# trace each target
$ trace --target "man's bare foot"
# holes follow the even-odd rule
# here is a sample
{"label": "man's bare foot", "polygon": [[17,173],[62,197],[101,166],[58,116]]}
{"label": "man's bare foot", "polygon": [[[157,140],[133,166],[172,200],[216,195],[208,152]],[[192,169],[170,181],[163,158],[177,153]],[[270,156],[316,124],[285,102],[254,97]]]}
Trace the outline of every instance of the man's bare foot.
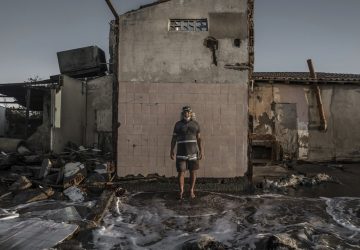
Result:
{"label": "man's bare foot", "polygon": [[194,193],[195,192],[190,192],[190,198],[193,199],[196,197]]}
{"label": "man's bare foot", "polygon": [[183,198],[183,193],[181,191],[178,195],[178,200],[182,200]]}

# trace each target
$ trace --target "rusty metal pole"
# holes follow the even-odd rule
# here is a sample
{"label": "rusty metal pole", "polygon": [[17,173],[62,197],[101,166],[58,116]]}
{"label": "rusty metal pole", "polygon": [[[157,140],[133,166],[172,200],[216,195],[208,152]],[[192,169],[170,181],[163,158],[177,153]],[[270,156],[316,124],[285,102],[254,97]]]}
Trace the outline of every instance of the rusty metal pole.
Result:
{"label": "rusty metal pole", "polygon": [[328,130],[327,129],[327,123],[325,114],[323,106],[322,98],[320,88],[317,81],[317,75],[314,69],[314,67],[311,59],[308,59],[307,62],[310,74],[310,78],[316,80],[316,85],[314,86],[315,90],[315,94],[318,108],[320,119],[320,125],[319,130],[324,131]]}

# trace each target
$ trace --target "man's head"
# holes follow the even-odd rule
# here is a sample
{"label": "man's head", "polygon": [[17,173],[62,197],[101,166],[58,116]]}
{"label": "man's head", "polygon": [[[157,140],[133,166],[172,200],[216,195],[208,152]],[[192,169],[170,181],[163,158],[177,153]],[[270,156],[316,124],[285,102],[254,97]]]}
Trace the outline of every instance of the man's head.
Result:
{"label": "man's head", "polygon": [[184,106],[182,109],[182,115],[185,120],[189,121],[191,118],[191,113],[192,111],[190,106]]}

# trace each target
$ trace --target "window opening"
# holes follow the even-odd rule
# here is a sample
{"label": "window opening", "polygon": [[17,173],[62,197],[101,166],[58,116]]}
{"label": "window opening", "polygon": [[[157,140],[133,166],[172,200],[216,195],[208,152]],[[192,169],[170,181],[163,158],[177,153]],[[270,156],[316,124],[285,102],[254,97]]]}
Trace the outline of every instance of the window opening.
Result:
{"label": "window opening", "polygon": [[208,24],[207,19],[170,19],[169,31],[196,31],[194,32],[208,31]]}

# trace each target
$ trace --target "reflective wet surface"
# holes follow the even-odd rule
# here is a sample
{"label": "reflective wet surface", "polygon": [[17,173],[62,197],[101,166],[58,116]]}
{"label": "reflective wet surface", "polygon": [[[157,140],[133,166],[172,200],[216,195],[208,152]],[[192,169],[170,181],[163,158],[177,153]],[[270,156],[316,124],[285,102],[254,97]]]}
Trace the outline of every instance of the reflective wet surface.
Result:
{"label": "reflective wet surface", "polygon": [[176,192],[144,192],[130,195],[127,201],[117,200],[114,209],[105,216],[104,223],[102,227],[92,231],[92,242],[82,243],[88,249],[182,249],[189,242],[196,241],[205,236],[213,239],[229,249],[360,249],[360,197],[315,198],[295,197],[275,194],[253,195],[233,195],[209,192],[198,192],[196,199],[179,201],[175,200]]}

